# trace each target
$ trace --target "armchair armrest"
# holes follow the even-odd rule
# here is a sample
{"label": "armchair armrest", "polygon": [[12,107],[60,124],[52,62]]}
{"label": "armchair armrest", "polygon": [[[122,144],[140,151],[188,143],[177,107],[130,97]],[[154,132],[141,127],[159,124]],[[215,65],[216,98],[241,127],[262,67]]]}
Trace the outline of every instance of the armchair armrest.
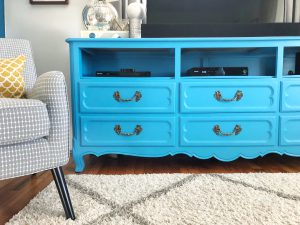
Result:
{"label": "armchair armrest", "polygon": [[65,80],[64,76],[62,72],[55,71],[51,71],[43,74],[38,77],[31,91],[27,94],[27,98],[40,100],[46,104],[49,116],[50,122],[50,130],[48,138],[49,144],[52,150],[56,152],[58,158],[68,161],[69,155],[69,131],[70,127],[69,114],[69,108],[67,96],[67,92]]}

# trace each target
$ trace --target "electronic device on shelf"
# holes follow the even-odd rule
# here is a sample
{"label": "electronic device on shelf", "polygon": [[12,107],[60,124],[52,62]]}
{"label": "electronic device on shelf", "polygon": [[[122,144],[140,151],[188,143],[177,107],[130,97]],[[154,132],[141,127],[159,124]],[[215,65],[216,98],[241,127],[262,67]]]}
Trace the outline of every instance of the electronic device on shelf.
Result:
{"label": "electronic device on shelf", "polygon": [[295,74],[299,75],[300,73],[300,52],[298,52],[296,53],[295,64]]}
{"label": "electronic device on shelf", "polygon": [[190,69],[187,72],[186,76],[247,76],[248,74],[248,67],[194,67]]}
{"label": "electronic device on shelf", "polygon": [[119,71],[96,71],[96,76],[101,77],[149,77],[151,76],[151,72],[149,71],[142,71],[138,72],[133,69],[129,68],[131,69],[122,69]]}

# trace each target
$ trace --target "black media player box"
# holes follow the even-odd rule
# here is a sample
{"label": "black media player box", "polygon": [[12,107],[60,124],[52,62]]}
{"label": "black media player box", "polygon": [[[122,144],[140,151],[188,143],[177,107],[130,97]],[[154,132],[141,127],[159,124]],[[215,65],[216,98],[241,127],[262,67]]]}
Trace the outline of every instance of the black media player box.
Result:
{"label": "black media player box", "polygon": [[296,53],[295,66],[295,73],[296,75],[300,75],[300,52],[298,52]]}

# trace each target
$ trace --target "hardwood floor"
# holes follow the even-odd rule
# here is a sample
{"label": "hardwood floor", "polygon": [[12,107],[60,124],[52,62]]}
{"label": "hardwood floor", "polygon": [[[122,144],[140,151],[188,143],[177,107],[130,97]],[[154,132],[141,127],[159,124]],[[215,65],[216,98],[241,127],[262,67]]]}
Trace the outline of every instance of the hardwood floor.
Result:
{"label": "hardwood floor", "polygon": [[[271,154],[265,157],[252,160],[239,159],[232,162],[221,162],[215,159],[201,160],[181,155],[172,157],[154,158],[140,158],[136,157],[120,156],[116,159],[109,156],[103,156],[98,158],[94,156],[86,157],[86,168],[84,171],[85,174],[132,174],[155,173],[238,173],[261,172],[281,172],[285,173],[296,172],[300,172],[300,158],[296,158],[284,156],[280,156]],[[28,176],[2,181],[0,181],[0,225],[6,222],[15,214],[23,208],[39,192],[45,188],[52,180],[51,172],[47,171],[32,176]],[[64,168],[65,174],[74,174],[74,164],[71,160],[70,163]]]}

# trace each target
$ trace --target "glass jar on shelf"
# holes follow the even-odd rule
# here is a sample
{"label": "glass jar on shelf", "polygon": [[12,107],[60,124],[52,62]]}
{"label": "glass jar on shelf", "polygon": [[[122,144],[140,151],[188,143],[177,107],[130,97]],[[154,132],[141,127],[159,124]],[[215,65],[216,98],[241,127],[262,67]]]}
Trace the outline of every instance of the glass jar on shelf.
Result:
{"label": "glass jar on shelf", "polygon": [[104,31],[111,30],[113,22],[114,21],[118,18],[118,14],[114,6],[105,0],[93,0],[84,8],[83,13],[83,21],[86,28],[86,29],[91,30],[100,30]]}

